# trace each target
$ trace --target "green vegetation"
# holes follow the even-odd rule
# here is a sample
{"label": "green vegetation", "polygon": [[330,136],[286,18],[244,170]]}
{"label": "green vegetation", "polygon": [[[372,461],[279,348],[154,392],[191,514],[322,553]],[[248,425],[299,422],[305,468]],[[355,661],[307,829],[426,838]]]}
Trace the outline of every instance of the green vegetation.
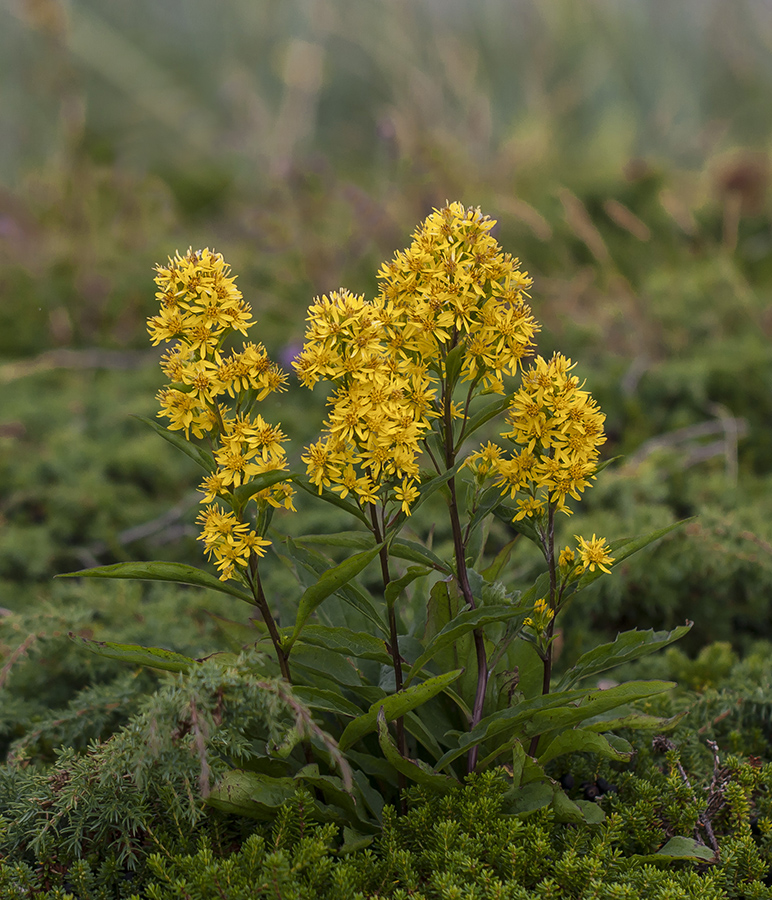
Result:
{"label": "green vegetation", "polygon": [[[0,9],[4,144],[0,149],[0,800],[0,896],[53,898],[330,897],[765,898],[771,890],[772,586],[772,319],[768,9],[752,0],[628,6],[607,2],[362,4],[358,2],[197,4],[195,17],[170,4],[53,3]],[[312,616],[293,651],[307,654],[297,696],[287,692],[271,640],[256,647],[256,609],[218,591],[160,582],[53,580],[64,571],[155,560],[203,568],[197,521],[201,469],[132,416],[154,418],[163,381],[144,324],[156,312],[152,265],[187,247],[214,246],[230,262],[259,325],[250,336],[287,370],[302,346],[308,303],[343,286],[371,298],[379,292],[374,274],[420,221],[450,198],[478,206],[498,221],[493,236],[531,275],[539,354],[570,356],[606,418],[602,459],[615,459],[561,527],[559,548],[578,535],[624,539],[660,532],[661,539],[614,565],[560,612],[553,655],[553,692],[582,655],[630,630],[660,632],[658,653],[585,680],[587,691],[635,682],[676,682],[679,688],[634,701],[625,712],[650,719],[650,731],[613,726],[618,758],[589,751],[546,758],[540,778],[517,753],[502,754],[465,785],[465,755],[436,775],[438,755],[408,732],[407,747],[425,784],[399,788],[397,734],[377,725],[348,750],[355,805],[332,742],[378,698],[393,691],[375,659],[358,659],[357,690],[308,693],[331,660],[304,640],[326,623]],[[365,546],[322,546],[319,539],[353,528],[346,513],[297,490],[297,513],[277,510],[259,575],[281,635],[291,634],[299,597],[319,576]],[[263,400],[259,413],[290,436],[288,471],[305,473],[302,448],[319,438],[322,400],[296,384]],[[522,534],[499,560],[488,603],[513,602],[544,572],[544,556]],[[426,540],[438,559],[453,559],[454,539],[439,490],[411,515],[403,538]],[[423,709],[444,755],[468,727],[442,693],[411,715],[415,733]],[[421,575],[401,609],[406,661],[418,658],[427,620],[419,593],[442,579]],[[492,520],[482,548],[487,563],[516,536],[509,515]],[[357,575],[363,592],[382,595],[378,563]],[[141,647],[163,647],[165,669],[142,666]],[[317,609],[333,623],[347,607],[332,596]],[[420,679],[458,668],[446,651]],[[453,652],[475,659],[471,630]],[[492,421],[465,451],[499,435]],[[455,686],[471,708],[474,682]],[[497,701],[506,705],[507,693],[502,663]],[[392,560],[398,578],[416,561]]]}

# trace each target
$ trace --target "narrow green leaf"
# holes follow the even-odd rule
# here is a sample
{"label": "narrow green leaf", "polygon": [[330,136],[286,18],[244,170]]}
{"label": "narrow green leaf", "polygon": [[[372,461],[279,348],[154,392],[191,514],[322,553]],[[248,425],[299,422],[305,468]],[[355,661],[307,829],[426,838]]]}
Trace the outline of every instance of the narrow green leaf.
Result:
{"label": "narrow green leaf", "polygon": [[413,504],[411,508],[412,514],[435,492],[457,474],[464,464],[464,460],[459,460],[452,468],[441,474],[420,485],[419,490],[419,497]]}
{"label": "narrow green leaf", "polygon": [[226,581],[222,581],[206,571],[181,563],[157,561],[119,563],[57,575],[56,577],[90,577],[158,581],[178,583],[208,588],[236,597],[250,604],[255,605],[254,597],[246,590]]}
{"label": "narrow green leaf", "polygon": [[459,785],[458,780],[434,771],[425,763],[419,760],[411,760],[402,756],[389,732],[384,709],[380,707],[377,717],[377,724],[379,743],[386,759],[394,768],[412,781],[416,783],[441,793],[447,793]]}
{"label": "narrow green leaf", "polygon": [[467,422],[460,439],[455,448],[455,452],[459,451],[462,443],[467,440],[476,431],[490,420],[508,408],[512,401],[515,395],[513,392],[490,402],[470,418]]}
{"label": "narrow green leaf", "polygon": [[[614,560],[613,566],[617,565],[638,551],[687,523],[693,521],[695,517],[690,517],[632,539],[625,538],[613,541],[608,545]],[[577,590],[581,590],[605,574],[599,569],[594,572],[586,571],[577,583]]]}
{"label": "narrow green leaf", "polygon": [[581,656],[574,666],[566,672],[556,687],[558,691],[572,688],[581,680],[595,675],[654,652],[683,637],[691,628],[693,623],[689,622],[685,625],[677,627],[670,631],[639,631],[635,629],[619,634],[614,641],[596,647]]}
{"label": "narrow green leaf", "polygon": [[353,703],[342,696],[340,692],[296,684],[293,688],[293,694],[298,697],[301,701],[311,708],[344,716],[351,718],[355,718],[362,714],[362,710]]}
{"label": "narrow green leaf", "polygon": [[321,544],[325,546],[341,547],[351,549],[367,550],[373,547],[375,543],[373,534],[365,532],[346,531],[334,534],[308,534],[293,538],[295,543],[308,544]]}
{"label": "narrow green leaf", "polygon": [[385,598],[389,607],[393,605],[406,588],[416,579],[426,574],[429,570],[424,567],[409,567],[405,575],[398,579],[389,583],[385,589]]}
{"label": "narrow green leaf", "polygon": [[[663,732],[673,729],[690,711],[687,709],[671,717],[660,717],[642,713],[629,706],[624,706],[609,714],[594,717],[583,724],[584,729],[602,732],[626,728],[642,730],[656,730]],[[625,710],[624,715],[614,715],[614,712]]]}
{"label": "narrow green leaf", "polygon": [[139,665],[179,673],[185,673],[198,664],[198,660],[190,658],[176,652],[160,648],[145,647],[138,645],[96,641],[89,640],[71,632],[68,636],[74,641],[97,655],[127,663],[134,666]]}
{"label": "narrow green leaf", "polygon": [[390,542],[389,547],[390,556],[426,565],[445,574],[451,574],[452,570],[443,560],[422,544],[404,539],[395,539]]}
{"label": "narrow green leaf", "polygon": [[294,630],[286,645],[287,651],[300,635],[306,622],[315,609],[328,597],[339,590],[359,574],[378,554],[383,544],[379,544],[367,551],[356,554],[323,574],[316,584],[312,585],[306,590],[301,598],[296,616]]}
{"label": "narrow green leaf", "polygon": [[306,644],[302,638],[294,645],[290,658],[293,673],[302,668],[312,673],[311,680],[318,684],[320,678],[327,679],[327,684],[332,683],[354,687],[361,685],[362,681],[357,668],[353,662],[336,652],[323,647]]}
{"label": "narrow green leaf", "polygon": [[656,853],[647,855],[636,855],[629,858],[637,863],[665,865],[680,860],[691,860],[699,862],[716,862],[715,853],[708,847],[691,838],[680,836],[674,836],[661,848]]}
{"label": "narrow green leaf", "polygon": [[514,707],[498,711],[486,717],[474,728],[460,736],[457,748],[447,752],[437,764],[439,769],[466,753],[471,747],[495,738],[506,741],[480,763],[482,767],[504,751],[512,738],[523,740],[561,728],[571,728],[588,719],[611,709],[670,690],[676,685],[672,682],[652,681],[632,681],[605,690],[585,691],[578,690],[558,692],[523,701]]}
{"label": "narrow green leaf", "polygon": [[379,710],[383,709],[388,722],[404,715],[434,697],[461,675],[462,670],[458,669],[429,679],[417,685],[386,697],[373,703],[367,713],[348,724],[339,741],[339,749],[344,752],[365,735],[375,730]]}
{"label": "narrow green leaf", "polygon": [[364,523],[366,526],[370,527],[370,523],[365,515],[359,507],[352,503],[327,490],[323,490],[320,494],[317,487],[303,478],[296,477],[293,482],[300,488],[311,495],[343,510],[347,512]]}
{"label": "narrow green leaf", "polygon": [[415,675],[440,651],[453,644],[463,636],[476,628],[496,622],[507,621],[526,614],[521,606],[481,606],[473,610],[467,608],[458,614],[437,634],[430,640],[426,648],[417,659],[406,675],[404,683],[406,687]]}
{"label": "narrow green leaf", "polygon": [[233,495],[242,507],[244,503],[255,494],[278,483],[290,480],[294,480],[298,477],[297,473],[292,473],[285,471],[271,471],[256,476],[248,482],[235,489]]}
{"label": "narrow green leaf", "polygon": [[487,582],[491,583],[497,580],[503,568],[507,563],[511,555],[513,549],[520,536],[516,536],[503,547],[498,553],[491,564],[480,573]]}
{"label": "narrow green leaf", "polygon": [[568,753],[587,752],[617,761],[629,761],[632,757],[634,752],[632,746],[626,741],[615,746],[603,735],[592,731],[580,728],[572,728],[560,733],[549,743],[544,752],[538,755],[538,760],[544,766],[550,761]]}
{"label": "narrow green leaf", "polygon": [[171,431],[153,419],[139,415],[132,416],[147,425],[167,441],[185,454],[200,466],[208,473],[214,472],[217,467],[215,460],[212,454],[183,437],[181,432]]}
{"label": "narrow green leaf", "polygon": [[303,629],[302,643],[323,647],[346,657],[375,660],[383,665],[392,666],[392,661],[384,641],[366,632],[355,632],[342,626],[334,627],[314,624],[310,624]]}

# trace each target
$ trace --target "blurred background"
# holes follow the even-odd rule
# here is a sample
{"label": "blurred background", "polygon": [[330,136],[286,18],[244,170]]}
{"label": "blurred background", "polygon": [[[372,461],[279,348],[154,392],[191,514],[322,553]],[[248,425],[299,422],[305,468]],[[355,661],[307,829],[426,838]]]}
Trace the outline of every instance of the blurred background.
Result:
{"label": "blurred background", "polygon": [[[122,638],[90,618],[113,586],[78,588],[50,581],[57,572],[134,557],[201,561],[195,537],[196,472],[130,416],[153,414],[162,376],[147,342],[145,319],[155,311],[152,267],[179,248],[213,246],[230,262],[259,322],[252,335],[287,365],[304,331],[305,308],[314,295],[344,286],[372,296],[378,265],[406,244],[416,223],[447,199],[477,205],[498,221],[495,235],[534,277],[533,309],[544,325],[539,351],[570,354],[608,416],[607,456],[619,456],[564,529],[616,538],[698,516],[656,548],[604,580],[572,625],[576,648],[598,631],[696,622],[687,650],[720,639],[740,648],[756,637],[772,637],[772,344],[772,207],[768,188],[772,145],[772,5],[766,0],[550,0],[162,0],[0,0],[0,607],[16,612],[47,608],[60,631],[80,616],[91,631]],[[321,401],[293,389],[279,401],[276,417],[295,438],[294,456],[319,427]],[[329,526],[327,513],[303,508],[301,524],[278,523],[296,532]],[[527,584],[535,561],[525,552],[514,554],[508,579]],[[178,648],[212,647],[201,617]],[[123,593],[120,621],[133,609],[156,595]],[[276,601],[297,596],[286,575],[277,574]],[[0,658],[15,645],[0,632]]]}

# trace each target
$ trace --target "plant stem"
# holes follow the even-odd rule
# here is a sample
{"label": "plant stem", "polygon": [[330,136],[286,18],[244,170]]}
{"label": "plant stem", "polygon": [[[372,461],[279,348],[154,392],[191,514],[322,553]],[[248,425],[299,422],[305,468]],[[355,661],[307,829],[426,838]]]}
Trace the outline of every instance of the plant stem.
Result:
{"label": "plant stem", "polygon": [[287,682],[291,683],[288,655],[283,648],[282,640],[266,599],[259,574],[257,559],[254,555],[250,558],[250,567],[253,578],[253,591],[257,605],[268,629],[276,654],[282,676]]}
{"label": "plant stem", "polygon": [[[450,498],[449,509],[453,538],[457,575],[461,591],[465,601],[473,610],[476,606],[469,582],[465,554],[465,543],[462,535],[455,483],[455,475],[448,480]],[[487,688],[488,674],[486,654],[482,629],[474,628],[473,634],[478,670],[477,686],[470,725],[471,730],[481,721]],[[455,464],[455,455],[453,437],[451,399],[448,392],[444,394],[444,415],[445,461],[447,469],[451,469]],[[478,758],[478,747],[474,746],[469,753],[467,763],[467,773],[473,772]]]}
{"label": "plant stem", "polygon": [[[395,692],[401,691],[403,687],[403,676],[398,638],[395,602],[387,602],[390,639],[390,650],[395,676]],[[401,715],[395,720],[395,724],[398,749],[403,758],[407,758],[407,747],[404,728],[404,719]],[[391,581],[389,567],[388,547],[384,544],[379,552],[384,592]],[[374,537],[377,543],[383,543],[382,529],[379,523],[375,506],[371,504],[370,511]],[[400,772],[398,776],[398,790],[400,798],[400,805],[404,815],[407,811],[407,807],[403,792],[407,785],[405,774]]]}
{"label": "plant stem", "polygon": [[[546,629],[546,646],[543,661],[543,672],[542,695],[546,696],[550,691],[553,656],[553,641],[557,600],[557,571],[554,548],[554,521],[555,507],[553,503],[549,503],[548,510],[548,524],[545,544],[544,548],[547,559],[550,581],[549,608],[554,613]],[[535,756],[538,746],[540,735],[535,735],[532,739],[529,750],[529,755]]]}

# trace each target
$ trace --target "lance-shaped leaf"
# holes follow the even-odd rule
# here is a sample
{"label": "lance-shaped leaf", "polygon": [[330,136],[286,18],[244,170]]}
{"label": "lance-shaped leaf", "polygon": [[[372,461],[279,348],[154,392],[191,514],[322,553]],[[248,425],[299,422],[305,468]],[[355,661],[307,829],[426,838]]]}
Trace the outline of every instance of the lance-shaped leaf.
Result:
{"label": "lance-shaped leaf", "polygon": [[655,854],[631,856],[630,860],[636,863],[662,865],[681,860],[690,860],[698,862],[715,862],[716,858],[712,849],[691,838],[680,836],[674,836],[659,850]]}
{"label": "lance-shaped leaf", "polygon": [[613,731],[625,728],[643,730],[655,730],[663,732],[673,729],[689,712],[688,708],[671,717],[663,717],[642,713],[629,706],[623,706],[618,708],[613,712],[605,715],[597,716],[584,722],[583,727],[587,730],[600,731],[598,732]]}
{"label": "lance-shaped leaf", "polygon": [[366,550],[372,548],[375,543],[372,533],[349,531],[345,531],[333,534],[311,534],[303,535],[294,538],[294,543],[307,544],[321,544],[325,546],[340,547],[350,549]]}
{"label": "lance-shaped leaf", "polygon": [[463,636],[476,628],[496,622],[507,621],[526,614],[521,606],[509,605],[505,606],[482,606],[475,609],[466,609],[454,617],[429,642],[426,648],[417,659],[406,675],[404,683],[406,687],[415,675],[440,651],[453,644]]}
{"label": "lance-shaped leaf", "polygon": [[433,771],[430,766],[419,760],[411,760],[402,756],[389,732],[384,709],[380,708],[378,712],[377,723],[379,743],[386,759],[395,769],[414,782],[438,792],[447,793],[460,784],[456,779]]}
{"label": "lance-shaped leaf", "polygon": [[[610,542],[609,548],[614,560],[613,566],[617,565],[638,551],[694,519],[691,517],[677,522],[632,539],[623,538]],[[581,590],[605,574],[597,567],[595,572],[587,571],[583,574],[577,583],[577,590]]]}
{"label": "lance-shaped leaf", "polygon": [[369,528],[370,524],[366,516],[359,507],[352,503],[329,491],[323,489],[320,494],[317,487],[301,477],[296,477],[292,480],[300,488],[311,495],[320,499],[345,511],[361,521]]}
{"label": "lance-shaped leaf", "polygon": [[487,740],[506,741],[480,763],[481,767],[505,750],[512,737],[522,740],[558,729],[571,728],[588,719],[611,709],[670,690],[675,686],[674,682],[653,681],[649,682],[635,681],[626,683],[601,691],[564,691],[524,701],[513,707],[499,711],[482,719],[478,725],[460,737],[457,748],[447,752],[437,764],[439,770],[465,753],[471,748]]}
{"label": "lance-shaped leaf", "polygon": [[292,634],[285,646],[287,652],[300,635],[307,620],[317,607],[328,597],[350,582],[354,578],[377,556],[383,544],[382,543],[369,550],[356,554],[323,574],[316,583],[310,586],[304,593],[300,601]]}
{"label": "lance-shaped leaf", "polygon": [[566,754],[578,752],[587,752],[617,761],[629,761],[634,753],[632,746],[621,738],[610,740],[604,735],[588,730],[580,728],[572,728],[562,732],[555,737],[538,757],[539,762],[543,765],[554,759]]}
{"label": "lance-shaped leaf", "polygon": [[384,641],[366,632],[355,632],[342,626],[334,627],[312,624],[305,627],[302,634],[302,640],[304,644],[319,646],[335,652],[345,657],[374,660],[384,665],[391,666],[392,662]]}
{"label": "lance-shaped leaf", "polygon": [[186,564],[161,561],[119,563],[61,574],[55,577],[89,577],[172,582],[208,588],[236,597],[255,606],[255,600],[251,593],[229,582],[220,580],[208,572]]}
{"label": "lance-shaped leaf", "polygon": [[426,574],[429,570],[424,567],[409,567],[405,575],[398,579],[389,583],[385,589],[385,598],[389,607],[393,606],[396,601],[407,587],[416,579]]}
{"label": "lance-shaped leaf", "polygon": [[298,783],[288,777],[273,777],[265,774],[238,769],[234,769],[224,775],[206,798],[207,805],[224,812],[266,820],[273,820],[279,807],[295,795]]}
{"label": "lance-shaped leaf", "polygon": [[445,574],[449,574],[453,571],[443,560],[422,544],[404,539],[394,539],[389,544],[389,555],[402,559],[423,564],[435,569]]}
{"label": "lance-shaped leaf", "polygon": [[472,434],[490,420],[508,408],[514,396],[514,392],[497,399],[489,403],[476,413],[466,422],[455,448],[455,452],[459,451],[463,442],[469,438]]}
{"label": "lance-shaped leaf", "polygon": [[457,474],[464,464],[465,460],[459,460],[452,468],[441,474],[436,476],[428,481],[421,484],[419,488],[419,497],[413,504],[410,511],[413,513],[435,492]]}
{"label": "lance-shaped leaf", "polygon": [[151,418],[139,415],[132,416],[146,424],[167,441],[185,454],[204,469],[208,473],[214,472],[217,466],[212,454],[184,438],[181,433],[169,430]]}
{"label": "lance-shaped leaf", "polygon": [[[318,582],[320,577],[330,570],[331,562],[329,558],[313,550],[296,543],[288,535],[285,539],[285,545],[291,560],[298,564],[297,571],[302,583],[311,588]],[[355,583],[349,583],[336,591],[336,595],[372,622],[376,629],[388,638],[389,632],[378,611],[367,594]]]}
{"label": "lance-shaped leaf", "polygon": [[383,708],[387,721],[391,721],[402,716],[431,699],[456,680],[462,673],[462,668],[431,678],[424,682],[379,700],[372,704],[368,712],[347,725],[339,741],[339,749],[344,752],[360,739],[376,729],[378,711]]}
{"label": "lance-shaped leaf", "polygon": [[282,482],[295,479],[299,477],[296,473],[292,473],[284,471],[272,471],[257,475],[248,482],[240,486],[233,491],[233,495],[240,506],[255,494],[276,484]]}
{"label": "lance-shaped leaf", "polygon": [[186,673],[199,664],[197,660],[172,651],[161,648],[150,648],[139,645],[97,641],[89,640],[71,632],[68,636],[74,641],[97,655],[127,663],[134,666],[139,665],[171,672]]}
{"label": "lance-shaped leaf", "polygon": [[582,679],[593,676],[656,651],[679,639],[689,631],[693,623],[689,622],[683,626],[679,626],[671,631],[656,632],[652,630],[642,631],[632,630],[619,634],[614,641],[596,647],[581,656],[574,666],[566,672],[556,687],[558,691],[572,688]]}
{"label": "lance-shaped leaf", "polygon": [[362,714],[362,710],[338,692],[309,686],[298,685],[293,687],[293,694],[299,698],[303,703],[311,708],[344,716],[351,718],[355,718]]}

